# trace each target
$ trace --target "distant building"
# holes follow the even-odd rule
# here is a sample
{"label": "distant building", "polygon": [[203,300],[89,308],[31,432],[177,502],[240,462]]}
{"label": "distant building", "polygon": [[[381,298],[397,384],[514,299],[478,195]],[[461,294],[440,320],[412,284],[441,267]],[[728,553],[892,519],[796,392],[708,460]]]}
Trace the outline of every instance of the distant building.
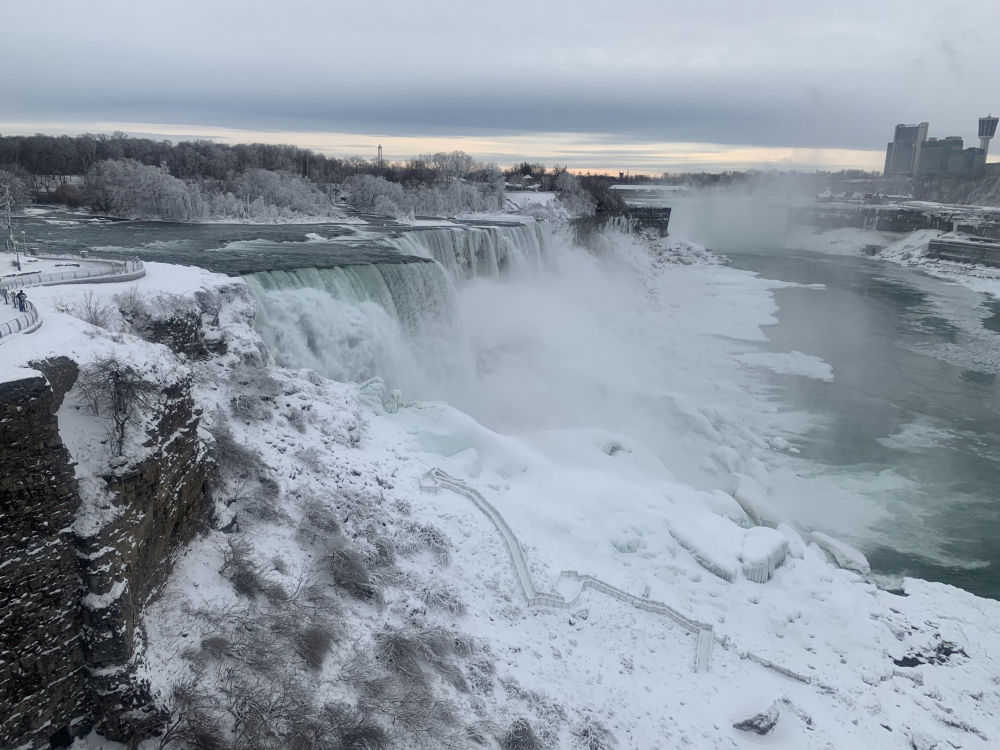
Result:
{"label": "distant building", "polygon": [[927,139],[929,122],[923,122],[915,125],[897,124],[895,130],[894,139],[887,146],[884,174],[888,176],[895,175],[904,175],[909,176],[914,174],[919,163],[923,144]]}
{"label": "distant building", "polygon": [[983,173],[990,140],[996,132],[998,118],[991,115],[979,119],[980,147],[965,148],[962,136],[951,136],[940,139],[927,137],[929,123],[923,122],[916,125],[898,124],[895,129],[894,140],[887,145],[884,176],[927,176],[936,175],[969,176]]}

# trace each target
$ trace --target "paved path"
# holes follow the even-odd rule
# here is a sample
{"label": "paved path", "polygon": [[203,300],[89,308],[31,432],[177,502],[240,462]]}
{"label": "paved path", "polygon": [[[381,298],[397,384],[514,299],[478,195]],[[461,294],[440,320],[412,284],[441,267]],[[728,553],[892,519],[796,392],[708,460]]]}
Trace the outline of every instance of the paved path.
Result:
{"label": "paved path", "polygon": [[77,256],[56,256],[42,255],[36,257],[52,260],[72,260],[80,265],[72,270],[53,272],[31,272],[0,278],[0,345],[16,334],[33,332],[41,326],[42,320],[40,313],[31,301],[26,301],[27,309],[22,313],[10,304],[9,312],[2,302],[2,290],[6,291],[11,302],[16,290],[37,286],[49,286],[67,284],[123,282],[138,279],[145,275],[144,264],[139,259],[123,261],[88,259]]}

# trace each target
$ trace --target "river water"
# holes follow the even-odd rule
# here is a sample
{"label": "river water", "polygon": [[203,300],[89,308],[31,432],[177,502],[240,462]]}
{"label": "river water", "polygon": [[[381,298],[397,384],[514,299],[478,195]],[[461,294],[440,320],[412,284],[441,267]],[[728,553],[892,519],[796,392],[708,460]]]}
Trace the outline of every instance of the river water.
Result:
{"label": "river water", "polygon": [[1000,597],[1000,400],[997,375],[1000,365],[999,307],[995,300],[957,285],[875,259],[773,248],[727,252],[734,266],[766,277],[800,285],[774,290],[779,322],[765,329],[771,352],[798,351],[823,358],[833,369],[833,381],[774,375],[768,397],[781,409],[793,409],[809,415],[808,427],[791,439],[801,453],[774,479],[778,489],[797,506],[796,517],[852,540],[865,550],[875,571],[944,581],[993,598]]}

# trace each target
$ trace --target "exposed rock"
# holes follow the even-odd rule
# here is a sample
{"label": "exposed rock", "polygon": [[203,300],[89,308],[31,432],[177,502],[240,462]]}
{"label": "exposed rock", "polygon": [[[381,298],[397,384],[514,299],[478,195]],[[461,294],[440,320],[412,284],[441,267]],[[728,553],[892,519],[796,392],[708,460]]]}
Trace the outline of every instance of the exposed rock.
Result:
{"label": "exposed rock", "polygon": [[93,724],[93,699],[87,678],[80,599],[81,579],[70,527],[80,500],[70,458],[59,436],[55,414],[57,397],[42,375],[17,381],[0,383],[0,500],[0,548],[3,552],[0,568],[0,681],[0,747],[49,748],[49,738],[61,732],[83,733]]}
{"label": "exposed rock", "polygon": [[779,705],[776,701],[765,711],[733,724],[734,728],[759,735],[766,735],[775,727],[779,719],[780,713]]}

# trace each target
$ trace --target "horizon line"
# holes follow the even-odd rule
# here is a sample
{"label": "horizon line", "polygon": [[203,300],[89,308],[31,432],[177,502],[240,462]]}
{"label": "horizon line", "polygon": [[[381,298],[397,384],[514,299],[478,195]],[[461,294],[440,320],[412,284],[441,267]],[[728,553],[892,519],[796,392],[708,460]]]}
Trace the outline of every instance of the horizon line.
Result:
{"label": "horizon line", "polygon": [[402,136],[333,131],[266,130],[205,125],[112,121],[0,121],[2,135],[69,135],[124,133],[128,136],[181,142],[201,139],[225,144],[264,143],[271,145],[291,145],[336,158],[373,158],[379,145],[383,145],[383,158],[389,162],[405,161],[422,154],[460,150],[485,163],[494,163],[504,169],[525,162],[566,167],[570,172],[615,175],[620,172],[653,177],[668,173],[736,171],[839,171],[843,170],[882,171],[885,151],[861,149],[758,146],[696,142],[622,141],[612,134],[543,132],[512,134]]}

